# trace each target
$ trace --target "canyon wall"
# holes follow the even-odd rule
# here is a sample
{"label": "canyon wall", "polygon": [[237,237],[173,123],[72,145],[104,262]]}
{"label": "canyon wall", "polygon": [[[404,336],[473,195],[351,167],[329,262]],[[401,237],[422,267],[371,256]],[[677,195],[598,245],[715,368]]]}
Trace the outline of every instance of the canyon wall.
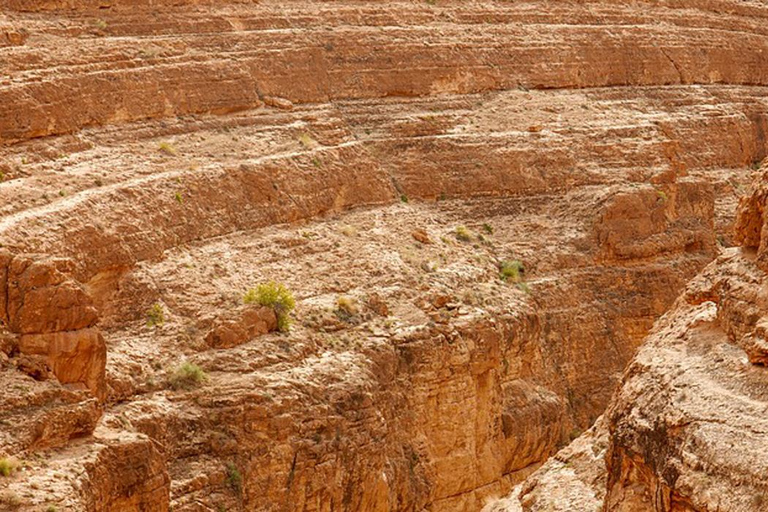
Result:
{"label": "canyon wall", "polygon": [[[768,124],[768,7],[758,2],[618,2],[307,2],[121,1],[93,3],[51,1],[0,1],[0,213],[0,366],[0,457],[16,467],[0,481],[0,505],[13,510],[159,511],[238,510],[480,510],[490,498],[503,496],[602,415],[626,365],[657,318],[672,305],[685,283],[732,243],[733,210],[754,166],[766,156]],[[287,334],[241,303],[246,290],[266,281],[284,282],[297,298],[293,326]],[[641,474],[655,490],[661,481],[625,445],[612,441],[609,479],[609,503],[629,502],[630,475]],[[180,387],[174,378],[186,362],[206,372],[196,386]]]}

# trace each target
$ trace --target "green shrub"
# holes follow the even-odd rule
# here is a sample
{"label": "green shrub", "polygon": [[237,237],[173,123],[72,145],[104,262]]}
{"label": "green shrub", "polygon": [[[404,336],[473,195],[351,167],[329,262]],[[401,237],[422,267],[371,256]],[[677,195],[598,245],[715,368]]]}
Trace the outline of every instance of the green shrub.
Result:
{"label": "green shrub", "polygon": [[494,233],[494,229],[493,228],[490,224],[486,223],[484,223],[483,226],[482,226],[485,233],[491,235]]}
{"label": "green shrub", "polygon": [[237,468],[234,463],[227,463],[227,484],[235,493],[239,495],[242,490],[242,476],[240,472]]}
{"label": "green shrub", "polygon": [[517,260],[511,261],[504,261],[499,265],[500,275],[500,279],[506,282],[519,283],[523,282],[524,266],[521,261]]}
{"label": "green shrub", "polygon": [[7,477],[11,476],[11,474],[15,471],[17,467],[17,463],[12,459],[4,458],[0,458],[0,476]]}
{"label": "green shrub", "polygon": [[244,304],[258,304],[264,306],[273,308],[277,316],[278,328],[281,332],[287,332],[290,328],[290,313],[295,307],[295,300],[292,294],[283,284],[272,281],[258,285],[255,289],[248,290],[244,297]]}
{"label": "green shrub", "polygon": [[409,201],[409,199],[407,195],[405,194],[401,194],[400,199],[402,203],[408,203]]}
{"label": "green shrub", "polygon": [[457,239],[463,242],[467,242],[471,241],[472,237],[471,232],[464,226],[458,226],[455,231],[455,235]]}
{"label": "green shrub", "polygon": [[147,313],[147,326],[149,327],[160,326],[164,325],[165,320],[163,308],[159,303],[154,303]]}
{"label": "green shrub", "polygon": [[175,390],[188,390],[198,387],[208,380],[208,376],[200,367],[193,363],[187,362],[183,362],[172,374],[169,379],[170,386]]}

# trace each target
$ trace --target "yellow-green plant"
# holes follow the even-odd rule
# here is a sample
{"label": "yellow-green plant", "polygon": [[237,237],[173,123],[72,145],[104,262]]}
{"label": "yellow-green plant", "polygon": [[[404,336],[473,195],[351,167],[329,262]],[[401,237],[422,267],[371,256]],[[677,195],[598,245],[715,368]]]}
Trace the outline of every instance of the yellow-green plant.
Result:
{"label": "yellow-green plant", "polygon": [[270,281],[270,282],[259,284],[255,289],[251,289],[246,292],[244,299],[244,304],[258,304],[264,306],[273,308],[277,317],[278,329],[282,332],[287,332],[290,328],[290,313],[295,307],[295,300],[292,293],[283,284]]}
{"label": "yellow-green plant", "polygon": [[193,363],[189,362],[184,362],[172,373],[169,379],[169,383],[172,388],[176,390],[184,389],[185,390],[192,389],[201,385],[208,380],[208,376],[200,367]]}

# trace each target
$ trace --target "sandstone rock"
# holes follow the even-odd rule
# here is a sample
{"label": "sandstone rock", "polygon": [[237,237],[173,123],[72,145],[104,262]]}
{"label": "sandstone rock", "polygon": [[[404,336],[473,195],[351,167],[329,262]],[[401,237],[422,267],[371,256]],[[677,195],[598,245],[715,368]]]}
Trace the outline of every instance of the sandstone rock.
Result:
{"label": "sandstone rock", "polygon": [[87,476],[82,485],[83,501],[87,510],[99,510],[165,512],[169,510],[170,481],[164,459],[152,441],[143,436],[132,436],[124,435],[117,439],[102,438],[103,445],[98,447],[98,451],[93,459],[85,461],[83,468]]}
{"label": "sandstone rock", "polygon": [[[98,314],[86,290],[67,274],[74,268],[70,259],[40,258],[29,255],[15,256],[4,250],[0,255],[0,306],[11,332],[20,335],[14,345],[21,353],[20,368],[39,379],[46,379],[50,368],[59,381],[66,384],[83,384],[97,396],[104,398],[106,391],[104,385],[104,370],[106,363],[106,345],[97,328],[93,327],[98,320]],[[4,339],[8,340],[10,335],[5,333]]]}
{"label": "sandstone rock", "polygon": [[37,380],[47,380],[51,371],[48,361],[44,356],[22,354],[24,355],[19,356],[16,362],[16,367],[21,371],[29,375]]}
{"label": "sandstone rock", "polygon": [[747,194],[741,198],[734,229],[736,242],[743,247],[757,250],[757,262],[764,270],[768,270],[768,232],[766,212],[766,201],[768,201],[768,171],[762,171],[757,174]]}
{"label": "sandstone rock", "polygon": [[741,202],[738,226],[740,240],[749,247],[758,247],[757,258],[749,249],[729,249],[690,284],[684,295],[660,321],[628,369],[607,413],[611,447],[607,455],[608,487],[605,511],[658,510],[703,511],[717,509],[756,511],[764,509],[765,489],[762,474],[768,463],[763,450],[764,409],[768,401],[765,369],[748,363],[766,364],[766,312],[768,308],[765,285],[768,280],[761,254],[763,243],[764,176],[759,176],[749,196]]}
{"label": "sandstone rock", "polygon": [[103,337],[97,328],[88,328],[79,330],[41,334],[24,334],[19,339],[19,349],[22,354],[27,354],[44,356],[59,381],[65,384],[84,384],[95,396],[103,398],[106,393],[104,382],[105,375],[104,370],[106,363],[106,347]]}
{"label": "sandstone rock", "polygon": [[220,319],[216,321],[214,326],[205,337],[206,343],[213,348],[230,348],[247,342],[261,335],[277,330],[277,318],[273,308],[255,305],[249,305],[244,307],[234,315],[235,319],[231,320],[225,319]]}
{"label": "sandstone rock", "polygon": [[[102,412],[98,401],[86,390],[75,390],[65,388],[54,379],[43,381],[37,381],[12,367],[0,368],[0,385],[4,391],[0,395],[0,407],[3,411],[3,422],[0,426],[0,452],[7,454],[29,453],[34,451],[60,447],[69,443],[73,439],[91,434]],[[36,363],[46,364],[38,358]]]}
{"label": "sandstone rock", "polygon": [[602,509],[606,486],[605,456],[608,443],[608,430],[602,416],[590,429],[567,447],[561,450],[517,487],[509,497],[491,502],[484,508],[483,512],[598,512]]}
{"label": "sandstone rock", "polygon": [[283,110],[293,110],[293,104],[289,99],[273,96],[266,96],[262,98],[264,103],[268,106],[276,108]]}
{"label": "sandstone rock", "polygon": [[58,269],[62,262],[54,260],[35,260],[31,257],[17,256],[12,259],[7,268],[7,307],[9,326],[12,331],[24,334],[33,334],[52,333],[62,331],[72,331],[93,326],[98,321],[98,314],[84,288]]}
{"label": "sandstone rock", "polygon": [[423,229],[417,229],[412,232],[412,237],[419,242],[426,244],[431,244],[432,242],[427,232]]}
{"label": "sandstone rock", "polygon": [[617,194],[611,197],[597,217],[595,232],[598,244],[606,257],[618,259],[648,257],[666,251],[693,251],[700,250],[713,251],[714,241],[711,236],[712,228],[710,223],[713,218],[714,200],[712,188],[707,183],[686,181],[660,188],[645,187],[638,190]]}
{"label": "sandstone rock", "polygon": [[24,44],[29,36],[28,31],[22,29],[20,30],[8,30],[3,33],[4,41],[0,40],[6,44],[0,46],[19,46]]}
{"label": "sandstone rock", "polygon": [[368,295],[367,302],[367,306],[374,312],[378,315],[384,317],[389,316],[389,307],[384,299],[379,294],[374,292]]}

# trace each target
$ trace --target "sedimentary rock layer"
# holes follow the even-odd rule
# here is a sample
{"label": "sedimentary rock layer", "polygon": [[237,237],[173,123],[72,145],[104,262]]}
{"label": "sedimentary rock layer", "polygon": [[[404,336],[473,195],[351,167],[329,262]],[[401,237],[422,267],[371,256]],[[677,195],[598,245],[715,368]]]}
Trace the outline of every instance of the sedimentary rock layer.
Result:
{"label": "sedimentary rock layer", "polygon": [[[23,469],[0,481],[3,504],[29,511],[51,506],[75,511],[256,510],[480,510],[488,497],[503,495],[602,413],[620,373],[657,317],[665,311],[689,279],[731,242],[732,209],[752,167],[766,156],[768,7],[752,2],[477,2],[99,2],[0,1],[0,56],[5,74],[0,82],[0,318],[1,409],[12,424],[0,429],[0,457],[23,459]],[[277,333],[275,313],[242,304],[245,291],[266,280],[286,283],[298,301],[291,333]],[[189,390],[173,379],[192,362],[208,375]]]}

